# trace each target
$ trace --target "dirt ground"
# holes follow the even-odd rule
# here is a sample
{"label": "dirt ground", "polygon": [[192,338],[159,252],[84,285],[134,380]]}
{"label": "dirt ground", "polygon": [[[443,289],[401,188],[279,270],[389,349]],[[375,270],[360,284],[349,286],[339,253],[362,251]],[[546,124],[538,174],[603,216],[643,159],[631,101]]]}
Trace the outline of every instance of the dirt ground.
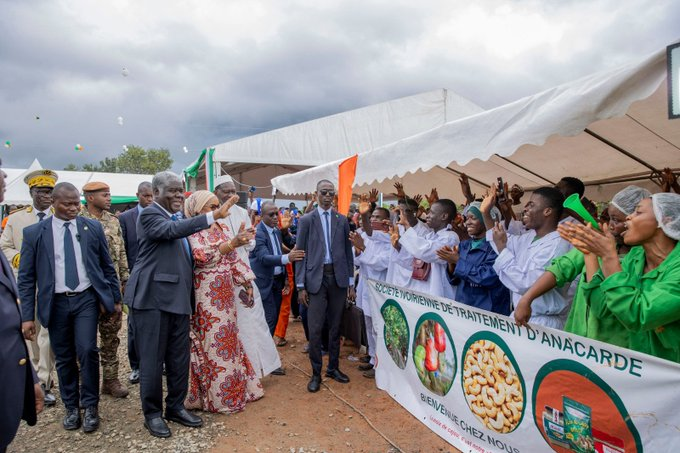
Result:
{"label": "dirt ground", "polygon": [[[422,452],[426,453],[458,451],[433,433],[384,392],[375,388],[374,380],[363,377],[357,369],[357,363],[347,359],[355,350],[350,346],[342,347],[340,368],[350,376],[351,382],[345,385],[325,379],[320,391],[313,395],[306,390],[310,368],[308,356],[302,352],[304,337],[301,322],[290,322],[288,333],[288,345],[279,348],[287,375],[264,378],[265,398],[247,405],[243,412],[229,415],[200,413],[206,423],[202,429],[190,429],[171,422],[172,437],[168,439],[153,438],[143,427],[138,385],[130,386],[130,395],[124,399],[114,399],[109,396],[102,396],[100,407],[101,426],[97,432],[87,435],[80,430],[68,432],[62,428],[63,406],[59,400],[55,407],[45,409],[35,427],[29,427],[23,422],[8,452],[125,452],[129,451],[200,452],[211,451],[216,453],[237,452]],[[127,378],[129,371],[125,348],[120,346],[121,376]]]}

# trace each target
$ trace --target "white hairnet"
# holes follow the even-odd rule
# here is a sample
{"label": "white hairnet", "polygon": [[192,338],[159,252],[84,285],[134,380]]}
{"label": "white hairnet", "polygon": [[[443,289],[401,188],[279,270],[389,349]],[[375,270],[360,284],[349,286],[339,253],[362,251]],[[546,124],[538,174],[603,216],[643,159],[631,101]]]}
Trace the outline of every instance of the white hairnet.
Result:
{"label": "white hairnet", "polygon": [[646,189],[634,185],[630,185],[617,193],[612,199],[611,204],[622,212],[627,216],[632,214],[640,201],[651,196],[651,192]]}
{"label": "white hairnet", "polygon": [[[465,207],[463,211],[463,216],[467,216],[470,210],[476,210],[475,215],[479,220],[483,222],[483,219],[481,215],[481,202],[475,201]],[[495,221],[499,222],[503,219],[500,210],[495,206],[493,206],[490,213],[491,218]]]}
{"label": "white hairnet", "polygon": [[680,240],[680,194],[670,193],[657,193],[652,196],[653,211],[659,226],[668,237],[676,240]]}

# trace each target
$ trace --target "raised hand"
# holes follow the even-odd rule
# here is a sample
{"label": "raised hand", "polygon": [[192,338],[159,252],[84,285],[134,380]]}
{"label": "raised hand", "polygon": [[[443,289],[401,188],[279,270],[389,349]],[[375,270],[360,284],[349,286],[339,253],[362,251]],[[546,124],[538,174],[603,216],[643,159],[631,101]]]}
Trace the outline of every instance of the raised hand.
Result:
{"label": "raised hand", "polygon": [[429,196],[426,195],[426,198],[429,204],[431,205],[439,200],[439,198],[438,193],[436,188],[432,188]]}
{"label": "raised hand", "polygon": [[371,207],[370,196],[369,194],[361,194],[360,199],[359,207],[358,207],[360,215],[364,216],[365,215],[370,214]]}
{"label": "raised hand", "polygon": [[365,245],[362,235],[355,232],[350,232],[349,237],[350,241],[355,248],[359,251],[361,251],[365,250]]}
{"label": "raised hand", "polygon": [[282,230],[289,229],[292,224],[293,220],[293,218],[292,214],[288,211],[289,212],[284,212],[284,213],[281,218],[281,228]]}
{"label": "raised hand", "polygon": [[596,230],[589,224],[586,225],[571,223],[568,227],[557,228],[561,236],[567,240],[584,253],[588,252],[603,258],[607,257],[612,258],[617,258],[616,242],[610,230],[603,223],[600,227],[602,232]]}
{"label": "raised hand", "polygon": [[506,247],[508,238],[507,233],[502,223],[503,222],[496,222],[493,231],[493,240],[497,248],[499,253],[503,251]]}
{"label": "raised hand", "polygon": [[397,182],[393,185],[397,191],[396,193],[392,193],[391,195],[393,195],[400,199],[402,199],[406,198],[406,194],[404,191],[403,183]]}
{"label": "raised hand", "polygon": [[374,188],[370,190],[368,195],[369,199],[368,201],[371,203],[377,203],[379,196],[379,191],[376,189]]}
{"label": "raised hand", "polygon": [[395,249],[400,250],[400,246],[399,241],[400,237],[399,230],[397,225],[390,225],[389,228],[388,232],[390,236],[390,240],[391,244]]}
{"label": "raised hand", "polygon": [[254,231],[251,229],[246,229],[244,220],[240,225],[238,232],[232,241],[233,247],[238,247],[243,246],[249,244],[254,237]]}
{"label": "raised hand", "polygon": [[420,206],[421,203],[423,199],[423,196],[420,194],[416,194],[413,198],[414,201]]}
{"label": "raised hand", "polygon": [[496,205],[497,197],[497,184],[493,183],[491,187],[487,191],[481,203],[480,210],[483,213],[490,213],[492,209]]}
{"label": "raised hand", "polygon": [[239,195],[234,195],[228,199],[221,207],[213,211],[213,218],[216,220],[230,216],[229,209],[236,204],[239,200]]}
{"label": "raised hand", "polygon": [[466,199],[466,205],[471,203],[475,200],[476,194],[471,193],[471,190],[468,177],[465,173],[461,173],[459,180],[461,187],[462,192]]}

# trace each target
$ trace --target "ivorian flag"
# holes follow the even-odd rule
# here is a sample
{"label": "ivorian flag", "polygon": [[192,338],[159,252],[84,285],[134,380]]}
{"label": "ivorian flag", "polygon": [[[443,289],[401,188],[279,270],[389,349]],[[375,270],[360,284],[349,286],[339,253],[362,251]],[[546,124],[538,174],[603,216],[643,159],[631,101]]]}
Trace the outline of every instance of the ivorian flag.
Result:
{"label": "ivorian flag", "polygon": [[352,196],[352,189],[355,177],[358,155],[355,155],[343,161],[339,166],[338,191],[338,212],[344,215],[348,214]]}

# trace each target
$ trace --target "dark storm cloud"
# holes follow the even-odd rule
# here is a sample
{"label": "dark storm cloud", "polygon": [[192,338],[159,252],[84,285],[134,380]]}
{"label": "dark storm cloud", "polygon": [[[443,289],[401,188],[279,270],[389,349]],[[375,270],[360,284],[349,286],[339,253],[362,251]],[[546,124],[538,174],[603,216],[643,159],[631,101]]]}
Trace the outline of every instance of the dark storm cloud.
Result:
{"label": "dark storm cloud", "polygon": [[[137,23],[120,23],[120,36],[116,36],[116,24],[101,24],[107,17],[88,20],[75,2],[0,2],[0,138],[15,144],[2,155],[5,167],[26,167],[35,156],[46,166],[59,169],[69,163],[95,162],[121,152],[124,144],[170,148],[178,170],[193,160],[200,149],[213,144],[342,111],[442,87],[449,88],[487,108],[492,107],[599,70],[610,68],[644,56],[677,39],[680,7],[669,0],[646,5],[635,1],[628,9],[611,0],[596,2],[505,2],[487,0],[484,12],[503,29],[508,5],[518,10],[529,24],[546,27],[543,22],[565,30],[559,40],[527,38],[513,59],[501,58],[492,48],[505,45],[501,29],[488,51],[481,39],[456,40],[456,30],[469,24],[455,22],[460,14],[470,14],[469,8],[442,2],[430,5],[410,2],[325,2],[313,7],[294,2],[262,4],[263,10],[271,9],[271,26],[234,36],[172,12],[172,1],[140,7],[144,17],[126,18]],[[195,3],[217,15],[226,13],[216,1]],[[580,40],[568,35],[580,31],[587,36]],[[73,151],[75,144],[83,144],[84,152]],[[123,66],[130,70],[128,78],[121,75]],[[117,125],[117,116],[124,117],[124,126]],[[110,5],[103,1],[100,6],[106,13]],[[181,152],[186,145],[193,154]]]}

